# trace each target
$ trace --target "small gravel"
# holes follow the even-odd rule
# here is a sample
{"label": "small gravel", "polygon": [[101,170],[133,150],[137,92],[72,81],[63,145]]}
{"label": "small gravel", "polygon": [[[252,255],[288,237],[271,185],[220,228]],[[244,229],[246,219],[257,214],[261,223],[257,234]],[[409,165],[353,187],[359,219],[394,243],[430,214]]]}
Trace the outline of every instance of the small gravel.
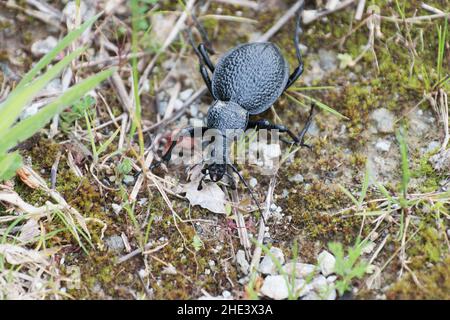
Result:
{"label": "small gravel", "polygon": [[327,276],[333,273],[334,273],[335,264],[336,260],[334,256],[330,253],[327,251],[322,251],[318,256],[318,264],[322,274],[325,276]]}
{"label": "small gravel", "polygon": [[[277,273],[277,269],[274,260],[268,255],[266,255],[262,260],[258,268],[259,271],[263,274],[269,274],[273,275]],[[273,255],[274,259],[278,260],[280,264],[284,264],[285,260],[284,255],[281,249],[274,247],[270,248],[270,253]]]}
{"label": "small gravel", "polygon": [[394,131],[395,116],[392,112],[384,108],[381,108],[374,111],[373,111],[370,117],[375,123],[376,128],[379,133],[393,133]]}
{"label": "small gravel", "polygon": [[115,236],[111,236],[105,239],[105,243],[109,250],[119,253],[123,251],[125,247],[122,237],[118,235],[113,235]]}

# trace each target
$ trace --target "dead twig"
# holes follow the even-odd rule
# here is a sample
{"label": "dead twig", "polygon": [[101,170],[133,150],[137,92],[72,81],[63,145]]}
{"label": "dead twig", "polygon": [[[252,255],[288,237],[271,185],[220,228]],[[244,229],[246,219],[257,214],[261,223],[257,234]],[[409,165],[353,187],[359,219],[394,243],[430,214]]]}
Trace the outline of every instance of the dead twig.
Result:
{"label": "dead twig", "polygon": [[[273,196],[275,188],[276,182],[276,177],[277,176],[273,175],[270,181],[269,186],[266,197],[266,206],[264,211],[262,214],[264,219],[260,219],[260,223],[259,227],[258,236],[256,240],[258,244],[262,244],[263,242],[266,227],[264,221],[268,221],[270,211],[270,207],[273,201]],[[262,247],[260,245],[256,245],[254,250],[249,270],[250,273],[257,270],[259,265],[260,260],[262,251]]]}
{"label": "dead twig", "polygon": [[212,0],[215,2],[220,3],[233,5],[245,7],[250,8],[254,10],[259,10],[260,6],[256,1],[240,0]]}
{"label": "dead twig", "polygon": [[167,245],[170,243],[168,242],[167,242],[152,249],[150,249],[153,244],[153,242],[149,242],[144,246],[144,250],[145,252],[140,248],[137,249],[123,256],[117,260],[116,265],[124,262],[142,253],[149,254],[154,253],[162,249]]}
{"label": "dead twig", "polygon": [[264,34],[255,42],[266,42],[282,28],[292,17],[294,17],[297,12],[303,4],[305,0],[301,0],[296,2],[276,23]]}

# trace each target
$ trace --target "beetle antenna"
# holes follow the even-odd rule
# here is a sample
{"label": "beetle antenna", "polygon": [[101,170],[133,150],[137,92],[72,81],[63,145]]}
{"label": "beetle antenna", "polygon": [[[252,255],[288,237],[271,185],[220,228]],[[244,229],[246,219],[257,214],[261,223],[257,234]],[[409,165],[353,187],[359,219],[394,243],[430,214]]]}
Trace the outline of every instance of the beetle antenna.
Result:
{"label": "beetle antenna", "polygon": [[192,13],[191,12],[191,16],[194,22],[196,27],[199,32],[202,39],[202,42],[206,44],[206,46],[205,46],[207,50],[210,54],[215,54],[212,44],[208,37],[207,32],[204,27],[198,20],[196,16]]}
{"label": "beetle antenna", "polygon": [[195,44],[194,38],[192,32],[190,28],[189,27],[186,31],[188,35],[188,41],[191,46],[196,54],[199,58],[200,59],[202,59],[201,53],[200,52]]}
{"label": "beetle antenna", "polygon": [[228,164],[228,165],[239,177],[239,178],[243,183],[248,190],[254,202],[257,204],[258,210],[263,221],[266,226],[266,222],[260,206],[260,203],[256,198],[252,189],[251,188],[239,172],[236,167],[235,168],[232,164]]}
{"label": "beetle antenna", "polygon": [[202,184],[207,175],[208,174],[204,174],[200,181],[199,182],[197,189],[199,191],[203,189],[203,188]]}

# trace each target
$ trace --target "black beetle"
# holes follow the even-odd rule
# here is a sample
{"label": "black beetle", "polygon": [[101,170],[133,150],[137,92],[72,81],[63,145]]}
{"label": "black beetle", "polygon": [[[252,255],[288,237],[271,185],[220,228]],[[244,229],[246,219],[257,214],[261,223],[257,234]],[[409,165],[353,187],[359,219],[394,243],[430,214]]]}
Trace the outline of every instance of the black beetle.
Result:
{"label": "black beetle", "polygon": [[[219,60],[215,67],[208,54],[213,52],[204,36],[204,41],[196,49],[190,32],[191,43],[200,60],[200,72],[207,87],[214,100],[208,111],[207,118],[207,125],[201,128],[203,133],[209,129],[215,129],[220,131],[224,137],[224,150],[216,155],[202,170],[203,176],[197,189],[202,189],[202,181],[208,175],[213,182],[220,181],[225,175],[230,179],[232,188],[236,187],[232,174],[228,172],[227,167],[232,169],[244,183],[250,191],[249,187],[236,168],[231,164],[228,158],[230,140],[225,131],[240,129],[245,130],[250,128],[259,129],[277,130],[281,133],[287,133],[297,145],[310,147],[304,143],[304,137],[312,121],[314,106],[313,104],[307,121],[303,129],[298,136],[286,127],[282,125],[274,124],[266,120],[251,121],[248,117],[265,112],[301,75],[303,71],[303,63],[299,46],[299,39],[301,32],[301,14],[304,6],[302,5],[297,14],[295,35],[294,40],[298,65],[290,75],[288,63],[277,46],[271,42],[249,43],[240,45],[225,53]],[[182,130],[171,144],[167,152],[162,156],[161,160],[154,163],[149,169],[153,169],[160,165],[163,161],[168,162],[180,136],[187,135],[194,136],[195,127],[189,127]],[[200,33],[204,32],[196,20]],[[208,70],[213,74],[211,80]]]}

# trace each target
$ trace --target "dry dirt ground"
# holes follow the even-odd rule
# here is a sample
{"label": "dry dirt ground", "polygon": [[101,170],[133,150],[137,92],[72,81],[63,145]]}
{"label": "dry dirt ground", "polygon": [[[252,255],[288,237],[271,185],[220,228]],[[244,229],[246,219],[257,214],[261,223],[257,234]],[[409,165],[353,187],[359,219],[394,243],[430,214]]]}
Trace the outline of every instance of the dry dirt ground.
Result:
{"label": "dry dirt ground", "polygon": [[[285,144],[258,150],[264,159],[280,154],[283,161],[277,168],[263,163],[245,163],[238,168],[252,188],[265,216],[265,225],[249,192],[241,182],[235,194],[223,183],[206,182],[205,188],[197,193],[198,178],[193,174],[188,182],[188,166],[169,164],[135,178],[134,174],[167,148],[173,132],[188,125],[201,126],[213,99],[205,90],[198,68],[198,59],[188,42],[186,28],[192,21],[188,16],[195,1],[139,1],[134,27],[129,1],[82,0],[78,9],[75,1],[1,1],[0,5],[0,99],[5,98],[21,76],[69,30],[100,11],[105,12],[79,42],[89,47],[85,55],[71,66],[71,84],[114,64],[119,67],[115,75],[75,105],[69,107],[50,125],[17,147],[28,165],[13,179],[0,185],[0,297],[6,299],[132,299],[265,298],[282,299],[450,299],[449,187],[450,155],[448,149],[449,36],[445,33],[449,7],[446,0],[307,1],[300,44],[306,70],[298,82],[260,117],[287,125],[295,132],[302,130],[312,101],[320,101],[306,140],[313,149],[290,147]],[[297,1],[221,1],[197,1],[195,12],[214,46],[213,62],[235,45],[259,39],[287,13]],[[295,19],[291,18],[269,39],[280,47],[292,70],[297,65],[293,40]],[[64,74],[49,85],[22,114],[23,119],[37,111],[41,101],[55,96],[64,90]],[[137,70],[141,112],[138,130],[133,132],[136,103],[133,87],[133,70]],[[138,135],[141,131],[146,153],[141,154]],[[4,200],[1,192],[13,193],[15,201]],[[113,140],[99,155],[95,152],[113,136]],[[50,209],[49,203],[64,203],[60,210]],[[137,37],[137,54],[133,56],[132,37]],[[34,174],[44,179],[35,184]],[[183,139],[185,149],[192,142]],[[445,48],[439,59],[439,47]]]}

